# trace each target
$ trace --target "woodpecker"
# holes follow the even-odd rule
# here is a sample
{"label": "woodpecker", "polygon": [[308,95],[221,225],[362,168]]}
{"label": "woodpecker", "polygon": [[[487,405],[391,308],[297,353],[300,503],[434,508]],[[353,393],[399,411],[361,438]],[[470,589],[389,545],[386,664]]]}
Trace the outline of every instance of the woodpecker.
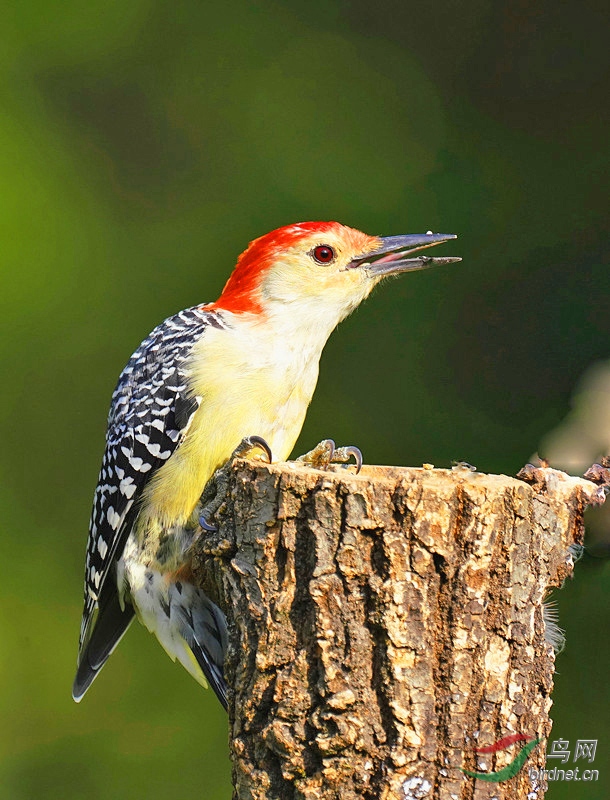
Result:
{"label": "woodpecker", "polygon": [[283,227],[254,240],[242,254],[218,301],[189,308],[167,318],[139,345],[120,376],[111,400],[105,449],[91,516],[86,556],[84,604],[73,698],[79,702],[136,616],[153,633],[173,660],[178,660],[202,686],[210,684],[226,709],[228,692],[222,672],[227,642],[226,621],[222,612],[192,581],[191,547],[200,530],[201,494],[217,469],[225,464],[242,441],[259,441],[278,460],[287,460],[299,434],[317,382],[320,354],[333,329],[368,296],[383,277],[461,260],[453,257],[430,258],[419,251],[457,237],[432,233],[384,237],[371,236],[335,222],[306,222]]}

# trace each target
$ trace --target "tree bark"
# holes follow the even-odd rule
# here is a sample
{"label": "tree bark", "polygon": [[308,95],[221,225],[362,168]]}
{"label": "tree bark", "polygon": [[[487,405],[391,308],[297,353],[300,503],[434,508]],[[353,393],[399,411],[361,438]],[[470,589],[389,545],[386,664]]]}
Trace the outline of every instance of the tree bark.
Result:
{"label": "tree bark", "polygon": [[196,550],[196,579],[228,614],[230,644],[225,669],[230,691],[230,740],[235,800],[416,800],[541,799],[545,782],[532,782],[529,770],[544,768],[546,740],[538,744],[517,776],[500,783],[469,777],[461,769],[493,773],[510,764],[524,741],[490,755],[474,752],[514,733],[531,739],[549,736],[554,653],[544,636],[543,602],[551,587],[560,586],[574,567],[569,547],[582,541],[584,508],[597,497],[595,485],[550,469],[530,469],[523,480],[460,469],[365,467],[359,475],[340,467],[323,472],[293,462],[269,465],[239,459],[233,464],[226,500],[216,518],[219,532],[199,538]]}

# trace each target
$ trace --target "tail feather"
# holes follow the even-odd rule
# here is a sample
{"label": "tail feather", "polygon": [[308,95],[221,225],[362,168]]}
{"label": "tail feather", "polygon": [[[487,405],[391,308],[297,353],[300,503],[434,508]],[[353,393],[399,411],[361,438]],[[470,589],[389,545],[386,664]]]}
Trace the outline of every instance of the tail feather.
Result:
{"label": "tail feather", "polygon": [[[176,606],[179,610],[181,632],[202,672],[224,708],[228,710],[227,695],[227,687],[223,673],[224,658],[227,646],[227,632],[226,619],[222,611],[199,590],[189,585],[192,594],[189,603],[185,603],[185,598]],[[185,591],[183,585],[180,593]]]}
{"label": "tail feather", "polygon": [[165,574],[147,569],[144,580],[134,580],[131,585],[131,602],[121,607],[115,582],[106,582],[101,593],[96,617],[91,627],[92,631],[81,650],[73,691],[74,699],[79,702],[134,619],[134,605],[138,610],[138,617],[155,636],[173,660],[177,659],[202,686],[210,685],[223,706],[227,710],[227,687],[223,674],[224,659],[227,647],[227,626],[224,614],[199,588],[185,581],[168,581]]}
{"label": "tail feather", "polygon": [[90,637],[80,652],[76,676],[73,684],[72,695],[76,703],[80,701],[112,652],[116,647],[134,618],[134,611],[132,606],[127,604],[122,609],[115,586],[109,585],[107,591],[103,592],[99,602],[99,607]]}
{"label": "tail feather", "polygon": [[208,682],[226,711],[228,710],[227,691],[227,686],[223,676],[222,669],[212,662],[204,647],[200,645],[198,641],[194,641],[189,645],[198,664],[202,670]]}

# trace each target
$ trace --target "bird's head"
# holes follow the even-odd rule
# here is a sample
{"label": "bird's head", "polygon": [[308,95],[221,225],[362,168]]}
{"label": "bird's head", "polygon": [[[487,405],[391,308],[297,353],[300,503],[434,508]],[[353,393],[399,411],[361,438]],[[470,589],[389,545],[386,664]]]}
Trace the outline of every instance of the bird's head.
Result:
{"label": "bird's head", "polygon": [[301,316],[313,321],[323,316],[334,326],[360,304],[382,278],[404,272],[423,269],[438,264],[459,261],[456,257],[434,258],[413,254],[456,237],[450,234],[423,234],[383,237],[372,236],[335,222],[306,222],[280,228],[254,240],[239,258],[236,266],[215,306],[237,313],[245,313]]}

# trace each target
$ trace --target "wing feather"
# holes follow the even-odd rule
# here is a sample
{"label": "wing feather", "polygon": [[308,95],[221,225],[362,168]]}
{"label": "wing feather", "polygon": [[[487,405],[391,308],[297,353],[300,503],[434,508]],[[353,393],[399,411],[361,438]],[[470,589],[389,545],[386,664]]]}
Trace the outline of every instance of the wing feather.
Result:
{"label": "wing feather", "polygon": [[190,395],[188,382],[190,357],[193,343],[198,340],[208,326],[224,327],[224,323],[214,311],[198,306],[181,312],[167,319],[153,330],[134,353],[120,376],[111,401],[106,442],[90,523],[86,558],[83,613],[79,646],[79,661],[93,630],[100,593],[109,579],[116,580],[115,566],[137,516],[138,502],[145,487],[155,473],[180,445],[202,398]]}

